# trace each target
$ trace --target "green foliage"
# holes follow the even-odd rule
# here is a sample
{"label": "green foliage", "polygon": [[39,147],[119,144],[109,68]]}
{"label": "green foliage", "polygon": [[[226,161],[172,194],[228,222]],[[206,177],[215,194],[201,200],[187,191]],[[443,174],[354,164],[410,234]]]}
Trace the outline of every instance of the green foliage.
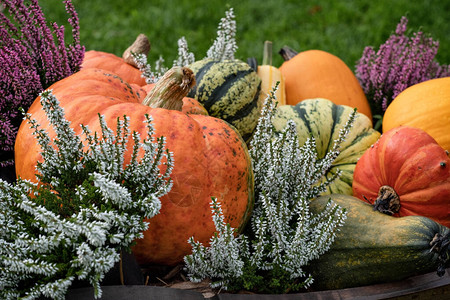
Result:
{"label": "green foliage", "polygon": [[[320,49],[333,53],[342,59],[352,68],[361,56],[365,46],[379,46],[390,36],[401,17],[405,15],[409,18],[409,27],[416,31],[420,29],[440,41],[440,47],[436,59],[441,63],[450,63],[450,23],[447,16],[450,9],[450,1],[434,0],[428,1],[388,0],[372,1],[368,0],[346,1],[309,0],[305,1],[288,0],[250,1],[231,0],[227,1],[213,0],[209,1],[165,0],[144,1],[130,0],[125,3],[119,0],[103,1],[73,1],[80,18],[81,40],[88,50],[102,50],[120,55],[134,40],[139,33],[145,33],[150,39],[152,46],[149,56],[149,61],[153,62],[161,55],[170,63],[177,57],[177,40],[184,36],[188,42],[190,50],[199,58],[206,53],[216,36],[216,26],[225,11],[232,7],[238,22],[236,36],[238,48],[235,56],[245,61],[247,57],[256,57],[260,63],[264,40],[273,40],[274,53],[284,45],[288,45],[298,51],[310,49]],[[48,18],[62,25],[66,20],[66,15],[58,0],[46,0],[40,2]],[[279,66],[282,61],[281,56],[274,55],[274,65]]]}
{"label": "green foliage", "polygon": [[243,274],[228,286],[229,291],[238,291],[243,289],[257,292],[263,294],[285,294],[291,292],[297,292],[302,290],[305,286],[304,282],[301,279],[293,280],[290,273],[278,266],[276,266],[271,270],[262,271],[257,269],[254,265],[246,264],[243,270]]}

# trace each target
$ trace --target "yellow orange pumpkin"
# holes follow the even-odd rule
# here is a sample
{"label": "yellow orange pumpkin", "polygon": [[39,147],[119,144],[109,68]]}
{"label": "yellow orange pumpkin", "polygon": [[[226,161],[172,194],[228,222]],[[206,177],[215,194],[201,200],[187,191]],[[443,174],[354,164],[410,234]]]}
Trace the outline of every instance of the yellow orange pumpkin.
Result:
{"label": "yellow orange pumpkin", "polygon": [[442,148],[450,152],[450,77],[433,79],[419,83],[409,87],[400,93],[390,104],[384,114],[382,126],[384,133],[396,127],[403,125],[422,129],[434,138]]}
{"label": "yellow orange pumpkin", "polygon": [[263,58],[262,65],[257,66],[257,74],[261,79],[261,91],[259,96],[259,100],[263,103],[278,81],[278,88],[275,94],[277,102],[281,105],[285,105],[286,103],[285,82],[284,77],[281,72],[278,68],[272,65],[272,42],[268,41],[265,41],[264,46]]}

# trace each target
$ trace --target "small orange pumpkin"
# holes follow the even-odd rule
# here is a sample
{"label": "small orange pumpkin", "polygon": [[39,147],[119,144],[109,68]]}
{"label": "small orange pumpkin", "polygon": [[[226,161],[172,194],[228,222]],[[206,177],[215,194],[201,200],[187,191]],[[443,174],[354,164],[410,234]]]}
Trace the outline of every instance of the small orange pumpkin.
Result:
{"label": "small orange pumpkin", "polygon": [[139,86],[144,86],[146,83],[145,78],[142,77],[142,73],[136,66],[131,56],[131,52],[140,53],[147,55],[150,50],[150,43],[148,39],[144,34],[140,34],[129,48],[124,51],[122,58],[110,53],[92,50],[85,52],[85,56],[81,67],[82,69],[93,68],[99,68],[116,74],[130,84],[135,84]]}
{"label": "small orange pumpkin", "polygon": [[124,59],[117,56],[111,53],[104,52],[100,51],[91,50],[85,52],[85,56],[82,64],[80,69],[96,68],[101,69],[117,74],[130,84],[133,83],[141,86],[146,84],[145,78],[141,77],[142,73],[139,69],[125,62]]}
{"label": "small orange pumpkin", "polygon": [[421,215],[440,223],[445,226],[450,227],[450,159],[445,151],[431,136],[421,129],[404,126],[400,126],[383,133],[379,140],[361,156],[356,165],[353,176],[353,196],[373,204],[375,209],[396,216]]}
{"label": "small orange pumpkin", "polygon": [[288,47],[283,47],[280,52],[286,61],[279,68],[285,79],[286,103],[290,105],[295,105],[299,102],[306,99],[319,98],[329,99],[334,103],[338,105],[344,105],[357,108],[358,112],[365,114],[372,121],[372,115],[369,103],[355,75],[350,69],[341,59],[334,55],[321,50],[310,50],[297,53]]}

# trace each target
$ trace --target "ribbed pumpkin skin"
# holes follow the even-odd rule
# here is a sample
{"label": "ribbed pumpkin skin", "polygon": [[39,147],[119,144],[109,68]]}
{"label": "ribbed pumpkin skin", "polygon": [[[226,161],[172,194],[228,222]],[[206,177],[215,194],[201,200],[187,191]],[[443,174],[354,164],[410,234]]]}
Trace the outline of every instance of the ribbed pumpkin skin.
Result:
{"label": "ribbed pumpkin skin", "polygon": [[83,62],[81,66],[82,69],[93,68],[97,68],[105,70],[116,74],[124,80],[130,84],[136,84],[142,86],[146,84],[145,79],[141,77],[142,73],[140,70],[131,65],[127,63],[121,58],[111,53],[104,52],[100,51],[91,50],[85,52],[85,56]]}
{"label": "ribbed pumpkin skin", "polygon": [[422,215],[428,217],[450,228],[450,159],[443,148],[429,135],[420,129],[405,126],[401,126],[384,133],[374,146],[362,155],[355,168],[353,184],[353,195],[358,198],[364,200],[363,194],[372,204],[377,198],[377,194],[381,186],[387,185],[393,188],[400,198],[400,212],[394,216]]}
{"label": "ribbed pumpkin skin", "polygon": [[[161,198],[162,206],[160,213],[150,220],[150,227],[144,234],[144,239],[137,240],[137,244],[133,250],[139,263],[144,264],[150,263],[155,264],[172,265],[181,262],[184,256],[192,251],[187,239],[192,236],[206,244],[215,230],[211,215],[210,203],[213,196],[217,197],[222,206],[226,221],[236,228],[241,228],[249,217],[253,202],[253,176],[249,155],[245,144],[238,133],[224,121],[204,115],[188,115],[181,112],[158,108],[153,109],[142,105],[132,89],[118,77],[109,75],[104,70],[90,69],[81,71],[56,83],[50,87],[64,109],[67,118],[76,132],[80,132],[80,123],[88,125],[91,131],[100,131],[97,112],[104,115],[108,126],[115,130],[117,119],[125,114],[130,118],[129,130],[138,132],[143,138],[147,132],[144,114],[152,115],[156,135],[166,137],[166,147],[173,153],[175,162],[172,174],[173,186],[169,194]],[[34,173],[36,162],[40,159],[40,150],[27,123],[22,123],[17,137],[15,149],[17,175],[25,179],[35,180]],[[28,111],[45,128],[49,127],[48,121],[41,108],[40,102],[36,100]],[[129,143],[125,163],[129,162],[133,143]],[[50,137],[54,137],[53,129]]]}
{"label": "ribbed pumpkin skin", "polygon": [[334,194],[329,196],[324,196],[311,201],[311,210],[316,213],[322,211],[329,199],[347,210],[347,217],[330,249],[318,259],[310,263],[307,272],[311,272],[314,279],[313,288],[321,290],[328,289],[339,289],[398,281],[416,275],[436,271],[438,266],[438,254],[430,251],[430,242],[437,232],[444,235],[449,233],[449,229],[428,218],[417,216],[411,216],[399,218],[392,217],[373,210],[371,205],[367,204],[352,196]]}
{"label": "ribbed pumpkin skin", "polygon": [[383,117],[383,132],[399,126],[407,126],[419,128],[425,131],[430,135],[445,149],[450,151],[450,76],[444,78],[432,79],[409,87],[400,93],[389,105]]}
{"label": "ribbed pumpkin skin", "polygon": [[238,60],[227,60],[219,62],[209,59],[204,59],[195,62],[187,67],[194,72],[197,83],[188,94],[188,97],[194,98],[202,104],[211,116],[222,119],[233,125],[240,133],[245,141],[249,140],[257,124],[260,110],[260,102],[258,101],[261,81],[257,74],[248,64]]}
{"label": "ribbed pumpkin skin", "polygon": [[[311,136],[315,138],[318,157],[323,158],[329,150],[333,148],[334,142],[339,136],[339,130],[343,128],[353,108],[342,105],[337,105],[326,99],[316,98],[318,99],[308,99],[301,102],[294,106],[290,105],[279,106],[272,120],[275,129],[280,132],[285,128],[289,119],[291,119],[296,123],[299,143],[301,146]],[[327,178],[331,177],[336,173],[338,169],[342,171],[341,177],[329,185],[325,194],[338,193],[352,195],[352,188],[353,172],[357,161],[361,155],[379,138],[380,133],[372,128],[371,120],[361,113],[357,113],[353,126],[349,133],[347,138],[341,145],[341,152],[326,175]]]}
{"label": "ribbed pumpkin skin", "polygon": [[366,97],[356,77],[349,67],[338,57],[330,53],[320,50],[307,50],[299,53],[292,58],[284,62],[279,68],[285,79],[286,97],[286,103],[290,105],[294,105],[306,99],[317,98],[325,98],[330,100],[339,105],[346,105],[357,109],[372,120],[372,116],[370,106]]}

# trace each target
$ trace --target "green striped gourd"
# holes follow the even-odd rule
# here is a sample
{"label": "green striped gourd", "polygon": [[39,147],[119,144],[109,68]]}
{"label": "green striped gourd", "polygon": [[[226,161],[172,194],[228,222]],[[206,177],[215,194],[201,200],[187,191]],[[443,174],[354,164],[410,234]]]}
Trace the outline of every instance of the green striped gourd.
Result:
{"label": "green striped gourd", "polygon": [[[279,106],[272,120],[275,129],[280,132],[285,128],[289,119],[291,119],[296,123],[299,143],[301,146],[311,135],[316,140],[316,147],[319,159],[323,158],[329,150],[333,148],[334,142],[339,136],[340,131],[346,123],[353,108],[343,105],[337,105],[329,100],[321,98],[303,100],[295,106],[287,105],[283,105]],[[337,171],[341,170],[341,176],[328,186],[327,190],[324,194],[338,193],[352,195],[352,190],[353,174],[357,161],[368,148],[378,140],[380,133],[372,128],[371,120],[365,115],[361,113],[357,113],[353,126],[346,139],[341,145],[341,151],[326,174],[327,179],[334,176]]]}
{"label": "green striped gourd", "polygon": [[306,271],[310,273],[314,279],[313,288],[318,290],[333,289],[340,289],[402,280],[412,276],[438,271],[436,277],[444,275],[445,269],[449,267],[449,249],[448,242],[450,229],[428,218],[421,216],[394,217],[373,210],[373,206],[352,196],[333,194],[328,196],[323,196],[311,201],[310,208],[312,212],[317,213],[323,210],[330,199],[347,210],[347,218],[337,234],[335,240],[328,251],[310,263]]}
{"label": "green striped gourd", "polygon": [[257,74],[248,64],[238,60],[231,60],[217,61],[210,59],[204,59],[195,62],[188,66],[194,73],[196,78],[196,84],[189,93],[188,96],[196,99],[202,104],[211,116],[225,120],[236,128],[247,143],[250,139],[257,124],[261,108],[258,99],[260,91],[261,81]]}

